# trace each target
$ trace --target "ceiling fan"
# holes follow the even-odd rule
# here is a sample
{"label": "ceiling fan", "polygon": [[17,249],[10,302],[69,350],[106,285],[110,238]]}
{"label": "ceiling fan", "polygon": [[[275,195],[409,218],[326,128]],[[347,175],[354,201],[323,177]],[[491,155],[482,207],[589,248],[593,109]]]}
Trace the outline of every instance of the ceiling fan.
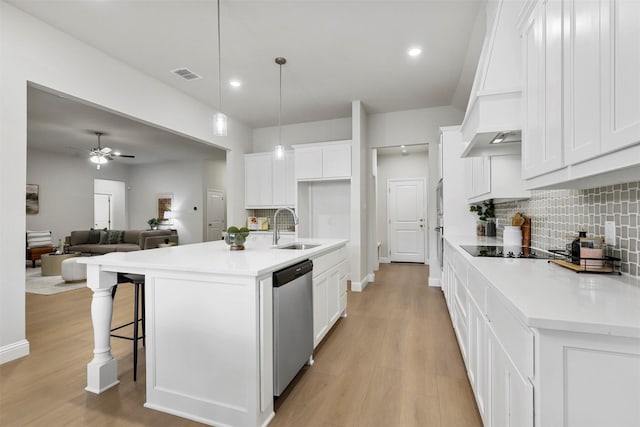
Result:
{"label": "ceiling fan", "polygon": [[101,136],[106,134],[102,132],[96,131],[93,134],[97,135],[98,141],[98,146],[90,150],[89,160],[97,165],[97,168],[99,171],[102,164],[106,164],[109,160],[113,160],[114,157],[135,158],[135,155],[129,155],[123,154],[108,147],[101,147]]}

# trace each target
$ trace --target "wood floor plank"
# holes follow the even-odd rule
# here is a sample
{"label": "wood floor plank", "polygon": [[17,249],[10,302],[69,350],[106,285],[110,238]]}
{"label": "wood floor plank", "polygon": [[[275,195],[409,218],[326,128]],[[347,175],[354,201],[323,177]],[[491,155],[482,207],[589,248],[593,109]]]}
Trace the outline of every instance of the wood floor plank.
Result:
{"label": "wood floor plank", "polygon": [[[270,426],[302,427],[385,426],[419,427],[428,426],[475,426],[481,424],[441,291],[427,286],[428,266],[413,264],[382,264],[375,280],[361,293],[348,292],[348,316],[340,320],[314,353],[315,365],[305,368],[275,403],[276,414]],[[143,407],[145,395],[144,349],[140,345],[137,382],[133,382],[132,342],[112,338],[112,352],[118,360],[119,385],[99,395],[86,392],[86,364],[92,359],[93,339],[90,310],[92,292],[86,288],[48,296],[26,294],[26,332],[32,352],[29,356],[0,366],[0,426],[195,426],[200,424]],[[126,323],[133,317],[132,286],[120,285],[114,303],[113,325]]]}

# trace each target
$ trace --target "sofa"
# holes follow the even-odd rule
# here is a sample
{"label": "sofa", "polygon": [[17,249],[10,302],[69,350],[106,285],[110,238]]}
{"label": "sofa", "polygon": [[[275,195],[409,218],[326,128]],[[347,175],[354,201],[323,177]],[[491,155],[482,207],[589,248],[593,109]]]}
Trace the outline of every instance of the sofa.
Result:
{"label": "sofa", "polygon": [[84,256],[101,255],[113,252],[126,252],[157,248],[158,244],[167,242],[178,244],[178,236],[176,230],[163,229],[164,230],[95,230],[79,230],[71,231],[70,235],[65,237],[65,244],[68,252],[79,252]]}

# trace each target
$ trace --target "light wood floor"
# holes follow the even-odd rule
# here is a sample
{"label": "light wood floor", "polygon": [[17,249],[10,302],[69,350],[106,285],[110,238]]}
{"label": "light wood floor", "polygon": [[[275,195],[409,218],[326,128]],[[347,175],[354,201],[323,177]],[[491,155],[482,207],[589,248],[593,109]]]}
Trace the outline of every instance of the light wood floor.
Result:
{"label": "light wood floor", "polygon": [[[348,293],[348,318],[340,320],[314,354],[315,365],[304,368],[280,399],[276,401],[276,415],[270,426],[480,426],[480,420],[440,289],[426,287],[428,270],[426,266],[406,264],[383,264],[376,274],[376,282],[361,293]],[[113,354],[119,361],[119,385],[98,396],[86,391],[86,364],[92,357],[92,334],[90,316],[91,291],[87,288],[50,296],[27,294],[27,337],[31,345],[31,355],[0,366],[0,426],[195,426],[200,424],[142,407],[145,391],[144,352],[141,346],[137,383],[132,382],[132,345],[130,341],[112,339]],[[114,323],[126,323],[132,316],[132,286],[120,285],[114,306]]]}

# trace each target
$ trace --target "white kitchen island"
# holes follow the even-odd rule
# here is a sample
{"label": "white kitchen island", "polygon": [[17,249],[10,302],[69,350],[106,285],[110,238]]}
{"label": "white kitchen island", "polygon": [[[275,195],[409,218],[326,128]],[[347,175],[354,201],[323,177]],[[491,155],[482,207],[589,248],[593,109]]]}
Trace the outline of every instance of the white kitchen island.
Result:
{"label": "white kitchen island", "polygon": [[[87,367],[87,392],[100,393],[118,384],[117,363],[110,352],[110,334],[112,311],[111,289],[117,283],[117,272],[145,274],[146,334],[146,407],[211,425],[246,426],[267,426],[273,415],[272,272],[309,258],[322,268],[336,268],[346,263],[346,240],[332,239],[312,239],[321,246],[304,250],[273,249],[266,241],[255,240],[247,243],[245,251],[230,251],[228,245],[220,241],[84,258],[78,261],[87,264],[87,284],[94,291],[91,309],[95,341],[94,357]],[[340,309],[344,315],[346,308],[344,304]]]}

